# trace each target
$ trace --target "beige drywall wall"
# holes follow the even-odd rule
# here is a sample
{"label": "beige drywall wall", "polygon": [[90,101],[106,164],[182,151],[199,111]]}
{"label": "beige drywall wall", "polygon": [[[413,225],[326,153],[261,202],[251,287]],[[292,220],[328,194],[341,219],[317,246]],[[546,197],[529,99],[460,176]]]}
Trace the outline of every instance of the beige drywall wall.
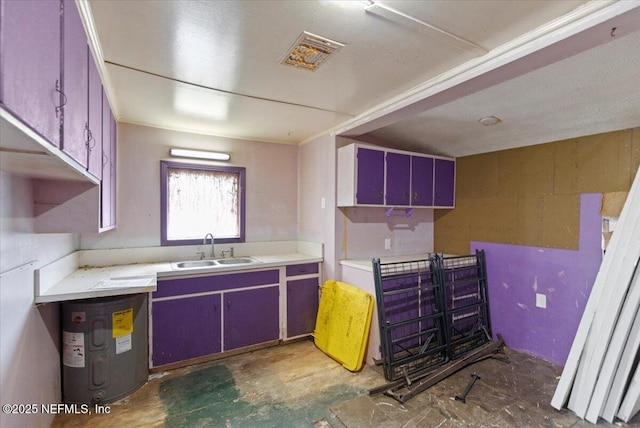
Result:
{"label": "beige drywall wall", "polygon": [[608,193],[628,190],[640,162],[640,128],[625,130],[527,147],[458,158],[456,174],[456,208],[451,210],[436,210],[434,221],[434,250],[440,253],[467,254],[471,240],[570,249],[578,249],[579,215],[579,195],[583,193]]}

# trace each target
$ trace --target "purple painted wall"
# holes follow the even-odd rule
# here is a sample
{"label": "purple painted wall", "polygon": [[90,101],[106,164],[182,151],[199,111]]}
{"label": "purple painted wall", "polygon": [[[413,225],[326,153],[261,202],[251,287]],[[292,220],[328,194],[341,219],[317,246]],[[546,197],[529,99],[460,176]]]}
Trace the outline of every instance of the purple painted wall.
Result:
{"label": "purple painted wall", "polygon": [[[581,197],[579,251],[482,242],[471,242],[471,250],[484,249],[486,254],[490,307],[493,334],[501,333],[509,347],[527,352],[560,365],[564,365],[601,262],[601,218],[600,214],[601,194],[583,194]],[[546,294],[546,309],[536,307],[536,293]]]}

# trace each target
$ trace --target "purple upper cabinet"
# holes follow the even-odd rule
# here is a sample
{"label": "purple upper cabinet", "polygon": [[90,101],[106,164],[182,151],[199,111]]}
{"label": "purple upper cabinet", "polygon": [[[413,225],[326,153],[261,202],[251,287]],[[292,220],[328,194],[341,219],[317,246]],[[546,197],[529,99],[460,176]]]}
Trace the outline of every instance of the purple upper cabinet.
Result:
{"label": "purple upper cabinet", "polygon": [[[90,173],[99,179],[102,179],[103,165],[103,152],[102,148],[103,142],[103,116],[102,83],[94,60],[87,45],[88,75],[88,121],[89,125],[88,160],[88,164],[87,168]],[[106,124],[110,127],[110,123]]]}
{"label": "purple upper cabinet", "polygon": [[116,207],[117,203],[116,201],[117,187],[116,188],[117,180],[117,167],[117,125],[111,110],[109,110],[111,133],[110,131],[111,139],[111,155],[110,159],[111,177],[111,198],[110,203],[111,217],[111,226],[115,227],[117,223]]}
{"label": "purple upper cabinet", "polygon": [[455,159],[439,157],[397,150],[390,150],[352,143],[339,148],[337,152],[337,207],[364,206],[448,208],[453,208],[455,191]]}
{"label": "purple upper cabinet", "polygon": [[384,205],[384,151],[361,148],[357,149],[357,179],[356,202],[360,205]]}
{"label": "purple upper cabinet", "polygon": [[434,192],[434,206],[439,207],[447,207],[454,208],[455,176],[455,160],[443,159],[435,158],[435,171],[434,175],[435,179]]}
{"label": "purple upper cabinet", "polygon": [[60,83],[60,4],[56,1],[3,1],[0,5],[0,41],[2,53],[0,79],[0,101],[5,108],[21,119],[55,146],[60,145],[60,119],[56,108],[61,104],[61,95],[55,89]]}
{"label": "purple upper cabinet", "polygon": [[223,297],[224,303],[224,352],[234,349],[279,339],[279,288],[275,286],[248,290],[224,293]]}
{"label": "purple upper cabinet", "polygon": [[112,142],[111,137],[111,127],[112,116],[107,97],[102,93],[102,133],[101,164],[102,170],[101,193],[101,227],[106,228],[113,225],[111,214],[111,192],[115,189],[112,189],[111,174],[111,146]]}
{"label": "purple upper cabinet", "polygon": [[410,155],[391,152],[387,152],[386,157],[386,205],[391,206],[406,206],[410,205],[411,160]]}
{"label": "purple upper cabinet", "polygon": [[64,0],[63,39],[63,91],[67,101],[64,107],[64,115],[62,149],[69,155],[83,166],[88,167],[88,152],[87,148],[88,132],[88,54],[86,34],[78,11],[73,0]]}
{"label": "purple upper cabinet", "polygon": [[434,161],[433,157],[411,156],[411,206],[433,206],[433,188],[434,176],[433,178]]}

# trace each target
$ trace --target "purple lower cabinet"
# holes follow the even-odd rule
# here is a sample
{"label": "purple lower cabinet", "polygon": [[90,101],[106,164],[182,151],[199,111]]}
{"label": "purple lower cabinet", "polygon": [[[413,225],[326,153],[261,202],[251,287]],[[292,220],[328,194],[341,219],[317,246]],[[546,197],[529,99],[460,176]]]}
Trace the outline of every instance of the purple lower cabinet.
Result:
{"label": "purple lower cabinet", "polygon": [[152,306],[152,334],[153,348],[152,355],[153,367],[216,353],[221,351],[221,324],[220,295],[201,296],[162,301],[153,301]]}
{"label": "purple lower cabinet", "polygon": [[286,276],[288,277],[302,275],[313,274],[317,274],[319,271],[319,266],[317,262],[315,263],[311,263],[291,265],[286,266]]}
{"label": "purple lower cabinet", "polygon": [[274,284],[279,282],[279,269],[273,269],[268,271],[261,271],[223,274],[190,278],[164,279],[158,282],[157,290],[153,294],[153,298],[176,296],[188,294],[227,290],[240,287],[245,287]]}
{"label": "purple lower cabinet", "polygon": [[224,347],[225,351],[279,339],[279,286],[269,287],[224,293]]}
{"label": "purple lower cabinet", "polygon": [[314,330],[319,302],[318,291],[318,278],[308,278],[287,282],[287,337],[292,337],[312,333]]}
{"label": "purple lower cabinet", "polygon": [[[580,215],[579,250],[570,250],[481,242],[471,242],[471,251],[484,248],[486,257],[490,314],[494,337],[500,332],[509,347],[527,352],[560,365],[564,365],[601,263],[601,219],[600,214],[601,194],[582,194],[581,198]],[[536,307],[536,294],[546,295],[546,308]]]}

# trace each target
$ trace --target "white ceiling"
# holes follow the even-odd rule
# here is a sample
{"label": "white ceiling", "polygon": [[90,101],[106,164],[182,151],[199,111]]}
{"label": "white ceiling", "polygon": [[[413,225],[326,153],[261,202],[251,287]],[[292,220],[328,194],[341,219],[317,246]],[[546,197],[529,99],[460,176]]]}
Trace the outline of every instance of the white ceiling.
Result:
{"label": "white ceiling", "polygon": [[[459,156],[631,127],[640,125],[640,2],[564,0],[554,1],[377,1],[371,6],[359,1],[134,1],[78,0],[112,106],[119,121],[185,131],[270,142],[298,143],[328,132],[385,141],[397,147],[426,152]],[[314,73],[280,64],[282,58],[303,30],[347,44]],[[503,123],[487,129],[476,121],[484,115],[497,115]]]}

